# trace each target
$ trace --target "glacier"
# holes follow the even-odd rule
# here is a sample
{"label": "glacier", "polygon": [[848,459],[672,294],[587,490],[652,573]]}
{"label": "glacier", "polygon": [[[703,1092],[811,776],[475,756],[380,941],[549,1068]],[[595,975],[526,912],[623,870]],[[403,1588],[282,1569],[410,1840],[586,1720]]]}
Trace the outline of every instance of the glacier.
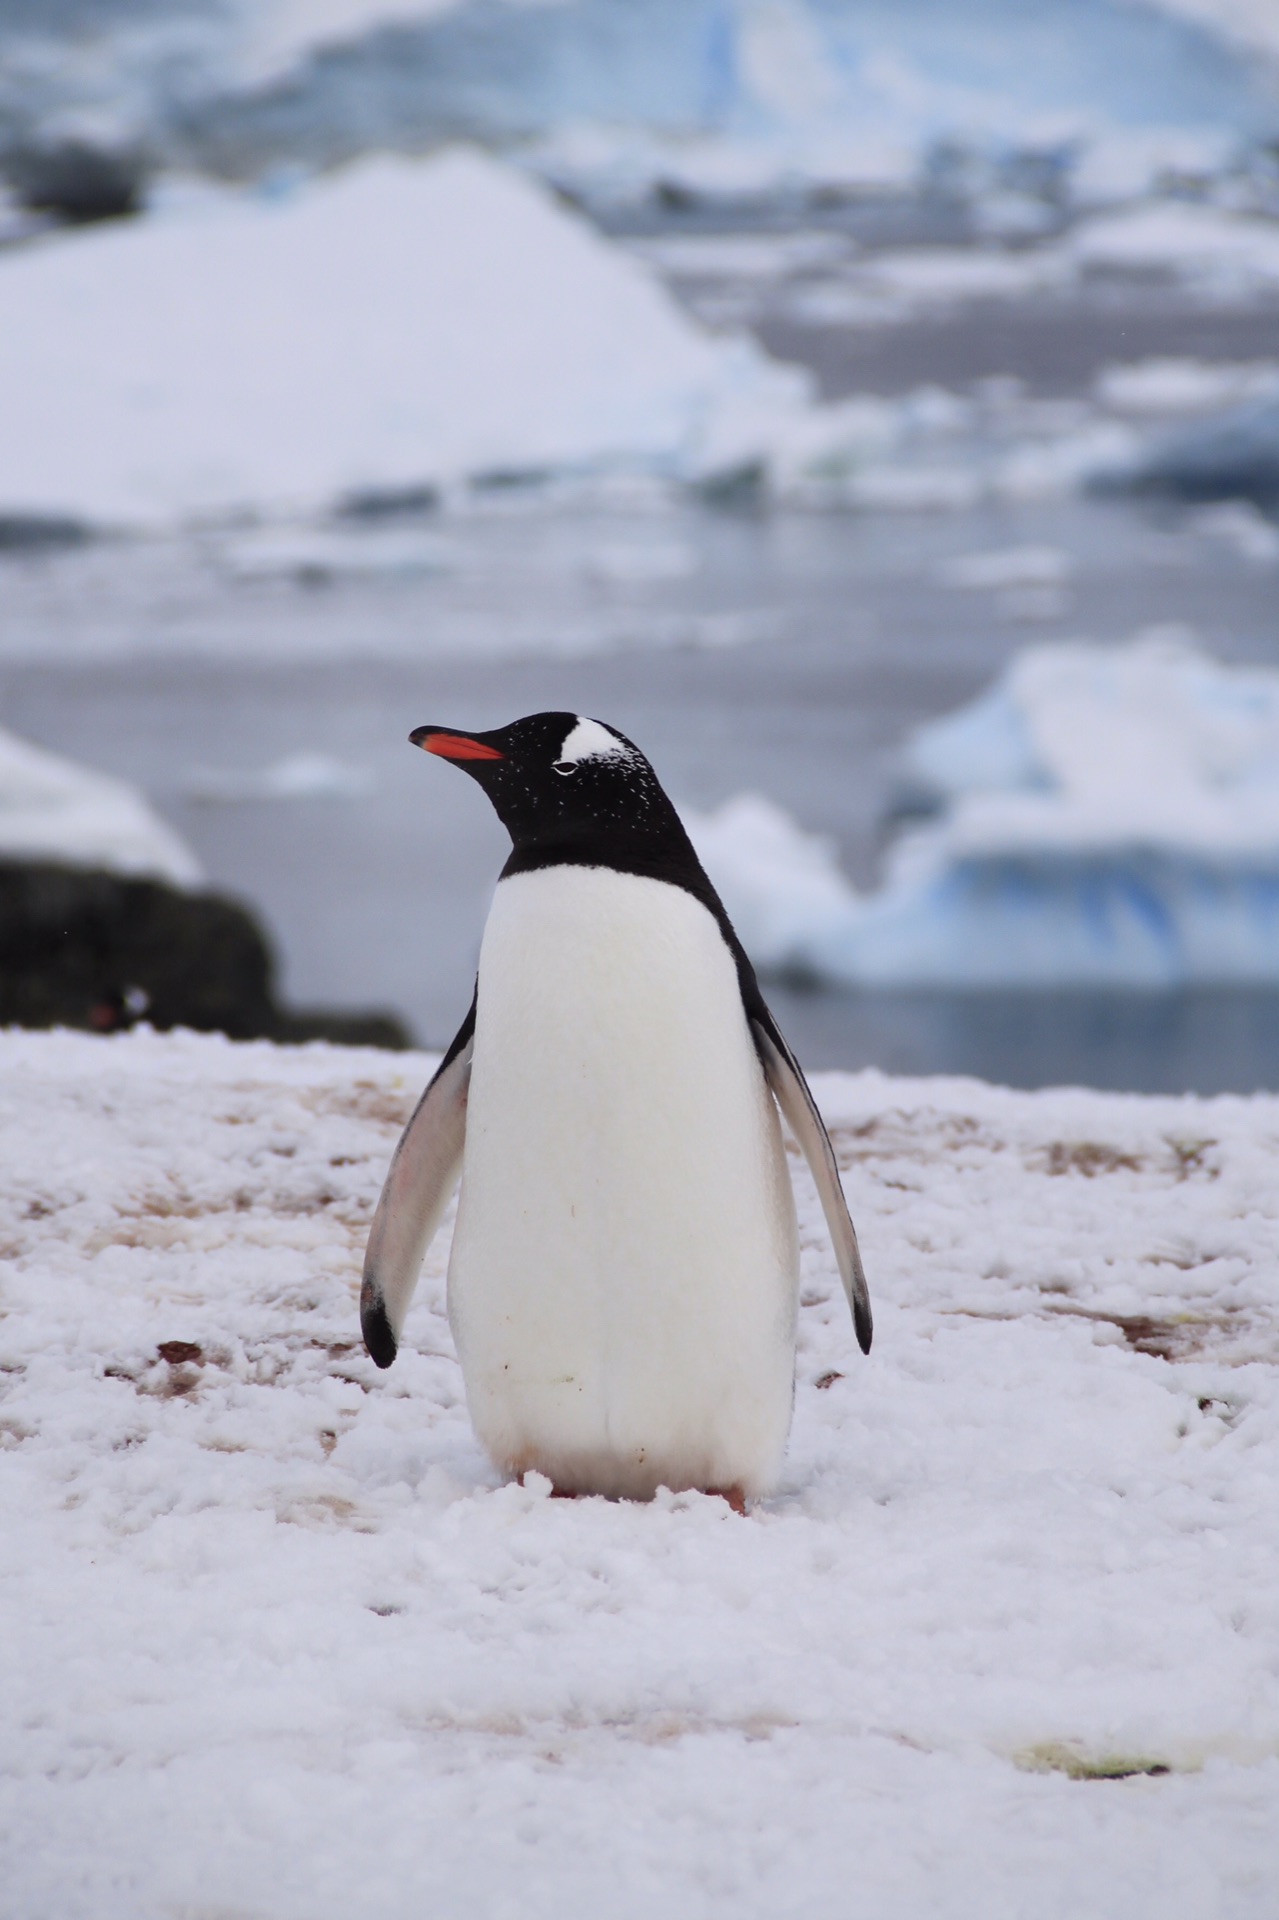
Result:
{"label": "glacier", "polygon": [[[0,5],[0,155],[70,139],[140,150],[154,165],[184,164],[245,177],[283,165],[327,166],[374,147],[415,149],[460,136],[503,147],[589,127],[627,136],[598,146],[585,174],[637,168],[651,181],[681,164],[679,144],[710,137],[717,151],[709,170],[735,190],[751,175],[772,191],[794,179],[916,177],[957,141],[983,153],[1026,148],[1061,175],[1085,164],[1090,146],[1115,131],[1184,144],[1188,129],[1225,138],[1230,148],[1275,132],[1279,107],[1269,35],[1251,31],[1237,0],[1178,0],[1171,7],[1130,0],[915,0],[583,0],[270,0],[189,0],[164,8],[149,0],[63,0],[55,7],[5,0]],[[656,138],[660,151],[635,148],[636,133]],[[707,157],[691,156],[705,183]]]}
{"label": "glacier", "polygon": [[1204,984],[1273,985],[1279,981],[1279,670],[1222,665],[1175,632],[1165,630],[1108,649],[1076,642],[1026,648],[988,691],[969,705],[916,731],[902,755],[907,805],[918,821],[899,834],[879,890],[860,894],[843,878],[831,847],[810,838],[769,802],[737,800],[713,815],[689,819],[693,836],[754,960],[767,972],[862,987],[1172,988]]}

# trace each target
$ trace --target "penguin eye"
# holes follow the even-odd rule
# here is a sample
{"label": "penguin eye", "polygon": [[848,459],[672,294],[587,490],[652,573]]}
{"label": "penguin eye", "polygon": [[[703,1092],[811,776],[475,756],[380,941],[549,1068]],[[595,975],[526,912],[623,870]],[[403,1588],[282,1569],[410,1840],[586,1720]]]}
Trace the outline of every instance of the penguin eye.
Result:
{"label": "penguin eye", "polygon": [[577,762],[561,760],[553,763],[553,771],[562,776],[569,776],[577,772]]}

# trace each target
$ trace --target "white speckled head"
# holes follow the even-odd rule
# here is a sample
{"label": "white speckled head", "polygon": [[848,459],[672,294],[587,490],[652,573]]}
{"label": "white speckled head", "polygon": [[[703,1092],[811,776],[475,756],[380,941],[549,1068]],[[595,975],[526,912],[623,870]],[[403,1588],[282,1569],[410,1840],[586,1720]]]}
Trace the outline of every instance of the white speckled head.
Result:
{"label": "white speckled head", "polygon": [[578,716],[573,727],[565,738],[558,757],[559,763],[576,764],[584,760],[611,757],[625,757],[628,752],[626,744],[601,723],[593,719]]}

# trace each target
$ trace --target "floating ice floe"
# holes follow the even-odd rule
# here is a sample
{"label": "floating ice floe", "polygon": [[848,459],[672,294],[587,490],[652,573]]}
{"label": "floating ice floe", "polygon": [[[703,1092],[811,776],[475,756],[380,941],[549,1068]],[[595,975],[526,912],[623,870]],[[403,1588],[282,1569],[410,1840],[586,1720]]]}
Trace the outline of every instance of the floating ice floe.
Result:
{"label": "floating ice floe", "polygon": [[[1014,300],[1073,289],[1099,274],[1175,280],[1201,293],[1225,298],[1265,294],[1279,284],[1279,223],[1271,216],[1238,212],[1211,205],[1156,199],[1083,215],[1074,225],[1031,244],[1005,245],[994,239],[978,244],[893,247],[851,256],[819,282],[799,281],[781,292],[782,305],[791,318],[808,325],[883,325],[900,318],[979,301]],[[1109,403],[1135,411],[1209,405],[1210,374],[1196,380],[1194,361],[1150,362],[1143,378],[1104,375],[1099,395]],[[1270,370],[1263,365],[1235,371],[1233,387],[1223,369],[1221,399],[1260,391]]]}
{"label": "floating ice floe", "polygon": [[356,519],[344,526],[267,527],[231,533],[216,543],[215,560],[233,579],[252,581],[284,580],[313,586],[349,578],[394,580],[447,572],[456,558],[448,543],[422,529],[368,526]]}
{"label": "floating ice floe", "polygon": [[1269,559],[1277,531],[1260,516],[1254,503],[1272,505],[1279,500],[1279,363],[1268,361],[1211,363],[1189,358],[1158,358],[1105,369],[1097,382],[1098,399],[1134,419],[1167,417],[1164,431],[1146,436],[1128,453],[1098,464],[1089,477],[1107,487],[1224,503],[1215,520],[1199,518],[1204,531],[1218,531],[1249,559]]}
{"label": "floating ice floe", "polygon": [[159,820],[139,791],[126,782],[98,773],[0,730],[0,860],[37,861],[85,869],[98,869],[129,877],[159,878],[181,887],[198,886],[203,878],[197,861],[176,834]]}
{"label": "floating ice floe", "polygon": [[937,810],[935,818],[902,834],[890,857],[883,887],[861,896],[842,878],[832,852],[764,803],[739,801],[692,826],[693,837],[759,965],[851,985],[1172,987],[1205,982],[1279,983],[1279,671],[1222,666],[1173,634],[1153,634],[1116,649],[1070,644],[1030,648],[973,704],[916,732],[904,756],[915,799]]}
{"label": "floating ice floe", "polygon": [[939,571],[946,584],[972,589],[989,589],[1063,586],[1073,573],[1074,565],[1070,555],[1060,549],[1046,546],[1025,545],[957,556],[943,563]]}
{"label": "floating ice floe", "polygon": [[1279,393],[1279,363],[1271,361],[1237,362],[1207,362],[1191,357],[1160,356],[1134,363],[1112,365],[1104,369],[1096,381],[1097,396],[1105,405],[1136,415],[1192,414]]}
{"label": "floating ice floe", "polygon": [[693,478],[721,459],[761,458],[779,422],[810,412],[808,377],[772,363],[748,341],[713,339],[685,316],[649,271],[560,207],[542,187],[478,153],[455,151],[423,163],[379,159],[279,198],[218,194],[135,223],[51,240],[0,260],[0,327],[7,371],[0,403],[0,510],[73,512],[90,521],[161,521],[246,508],[288,510],[391,489],[631,462]]}
{"label": "floating ice floe", "polygon": [[194,770],[185,788],[189,798],[206,803],[253,801],[287,801],[320,798],[359,798],[373,790],[374,779],[366,769],[350,765],[330,755],[317,752],[297,752],[258,770],[242,770],[203,768]]}
{"label": "floating ice floe", "polygon": [[1279,528],[1250,501],[1243,499],[1229,499],[1203,507],[1190,516],[1190,524],[1199,533],[1222,544],[1250,563],[1267,566],[1279,563]]}
{"label": "floating ice floe", "polygon": [[1133,457],[1119,458],[1109,470],[1099,466],[1094,476],[1107,486],[1195,501],[1246,500],[1272,507],[1279,502],[1279,391],[1178,427],[1151,441]]}
{"label": "floating ice floe", "polygon": [[1158,270],[1229,293],[1279,285],[1279,221],[1210,206],[1169,200],[1101,214],[1082,222],[1063,244],[1069,256],[1084,269]]}

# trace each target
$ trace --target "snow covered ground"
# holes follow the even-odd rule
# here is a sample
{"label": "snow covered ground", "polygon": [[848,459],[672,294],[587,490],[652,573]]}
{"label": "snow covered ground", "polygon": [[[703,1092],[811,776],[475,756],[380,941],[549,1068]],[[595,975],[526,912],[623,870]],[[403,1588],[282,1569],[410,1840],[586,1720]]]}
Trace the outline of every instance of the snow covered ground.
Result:
{"label": "snow covered ground", "polygon": [[0,1388],[3,1911],[14,1920],[403,1920],[422,1915],[775,1916],[862,1911],[902,1920],[1271,1919],[1279,1864],[1279,1536],[1272,1521],[1279,1456],[1279,1099],[1159,1100],[1066,1091],[1020,1096],[971,1082],[819,1077],[877,1302],[871,1359],[858,1355],[812,1190],[795,1162],[805,1256],[795,1427],[782,1491],[743,1520],[701,1495],[629,1507],[498,1485],[470,1433],[444,1315],[445,1233],[431,1254],[395,1371],[379,1376],[358,1345],[355,1298],[363,1235],[397,1131],[429,1069],[428,1059],[139,1035],[119,1040],[11,1033],[0,1039]]}

